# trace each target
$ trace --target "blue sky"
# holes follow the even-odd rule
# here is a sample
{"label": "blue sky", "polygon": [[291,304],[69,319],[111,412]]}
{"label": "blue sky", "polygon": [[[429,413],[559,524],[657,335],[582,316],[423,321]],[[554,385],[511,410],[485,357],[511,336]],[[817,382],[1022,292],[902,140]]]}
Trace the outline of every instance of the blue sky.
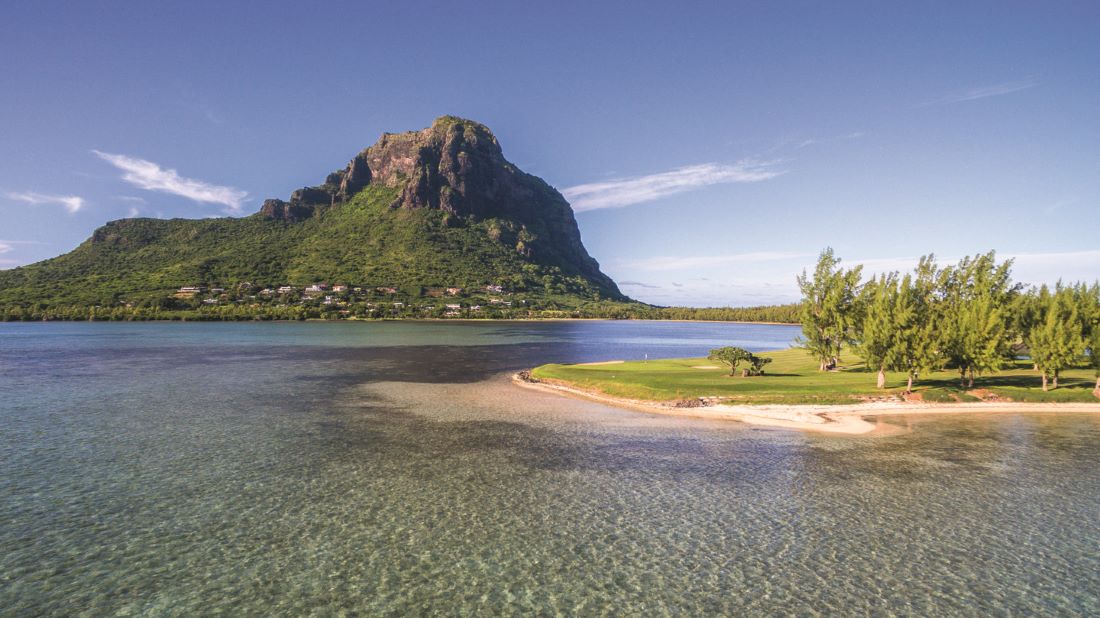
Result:
{"label": "blue sky", "polygon": [[794,277],[825,246],[874,270],[900,268],[929,251],[948,259],[991,249],[1016,258],[1018,280],[1095,279],[1100,273],[1100,44],[1100,4],[1093,2],[944,2],[547,3],[540,8],[524,3],[344,3],[34,3],[5,3],[0,21],[0,268],[28,263],[69,251],[106,221],[129,216],[200,217],[253,213],[265,197],[286,197],[294,188],[317,183],[385,132],[418,129],[445,113],[485,122],[499,136],[507,158],[562,190],[574,204],[586,246],[629,295],[658,304],[743,305],[795,300]]}

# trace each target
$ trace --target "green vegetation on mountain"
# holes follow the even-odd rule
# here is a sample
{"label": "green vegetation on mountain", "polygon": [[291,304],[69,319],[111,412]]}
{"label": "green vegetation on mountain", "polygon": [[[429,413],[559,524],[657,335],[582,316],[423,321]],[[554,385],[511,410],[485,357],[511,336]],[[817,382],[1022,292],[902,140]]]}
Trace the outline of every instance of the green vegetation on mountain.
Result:
{"label": "green vegetation on mountain", "polygon": [[410,286],[444,286],[467,287],[502,284],[512,290],[534,290],[548,295],[561,294],[596,299],[603,290],[582,276],[563,272],[558,265],[533,263],[509,247],[491,240],[490,233],[500,220],[472,221],[459,227],[447,227],[442,212],[435,210],[390,210],[387,205],[395,195],[388,187],[368,187],[344,204],[301,222],[274,221],[257,215],[239,219],[170,220],[130,219],[111,222],[71,253],[24,268],[4,272],[0,303],[28,303],[103,305],[157,298],[186,285],[231,286],[246,281],[258,286],[303,285],[315,282],[362,282],[406,288]]}

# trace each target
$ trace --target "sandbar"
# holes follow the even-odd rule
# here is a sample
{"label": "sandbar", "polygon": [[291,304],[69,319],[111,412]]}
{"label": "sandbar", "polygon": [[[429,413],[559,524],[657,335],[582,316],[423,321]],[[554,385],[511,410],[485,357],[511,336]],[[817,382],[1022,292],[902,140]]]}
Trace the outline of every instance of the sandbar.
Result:
{"label": "sandbar", "polygon": [[816,405],[753,404],[733,405],[719,403],[687,407],[670,402],[659,402],[616,397],[550,380],[531,381],[525,372],[513,374],[512,381],[521,387],[600,402],[609,405],[648,413],[687,417],[730,420],[761,426],[848,435],[885,435],[896,433],[896,429],[869,421],[866,417],[927,414],[1000,413],[1100,413],[1100,403],[1053,403],[995,402],[935,403],[894,401],[881,401],[840,405]]}

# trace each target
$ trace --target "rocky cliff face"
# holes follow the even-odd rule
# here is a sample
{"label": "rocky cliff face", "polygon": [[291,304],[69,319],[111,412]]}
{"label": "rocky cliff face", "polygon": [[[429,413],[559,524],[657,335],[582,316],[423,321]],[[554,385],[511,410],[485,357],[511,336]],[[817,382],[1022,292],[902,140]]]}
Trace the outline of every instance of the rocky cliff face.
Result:
{"label": "rocky cliff face", "polygon": [[297,222],[344,203],[368,185],[379,183],[398,190],[397,196],[389,206],[393,209],[436,209],[446,213],[448,225],[459,226],[475,221],[494,220],[494,240],[510,246],[533,262],[558,266],[565,271],[584,275],[605,288],[619,294],[614,282],[600,271],[598,263],[585,251],[572,210],[560,193],[535,176],[524,173],[505,159],[496,137],[485,125],[451,116],[437,118],[427,129],[397,134],[384,134],[376,143],[353,158],[344,169],[330,174],[323,185],[294,191],[289,201],[270,199],[264,202],[259,214],[266,218]]}

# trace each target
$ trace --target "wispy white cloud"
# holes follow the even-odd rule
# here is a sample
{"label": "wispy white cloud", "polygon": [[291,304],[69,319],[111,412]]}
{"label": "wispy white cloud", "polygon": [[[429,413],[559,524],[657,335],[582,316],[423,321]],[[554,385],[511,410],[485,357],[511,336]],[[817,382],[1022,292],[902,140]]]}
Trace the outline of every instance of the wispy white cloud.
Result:
{"label": "wispy white cloud", "polygon": [[145,199],[141,197],[134,196],[130,196],[118,195],[120,196],[115,196],[118,200],[131,203],[140,204],[145,204],[147,203]]}
{"label": "wispy white cloud", "polygon": [[[43,244],[39,241],[0,239],[0,255],[8,254],[16,250],[19,245],[38,245]],[[29,263],[31,260],[24,258],[16,258],[2,257],[0,260],[0,269],[12,268]]]}
{"label": "wispy white cloud", "polygon": [[579,212],[608,208],[617,208],[645,202],[707,186],[718,184],[760,182],[782,175],[785,171],[775,169],[776,161],[760,161],[747,159],[731,165],[708,163],[678,168],[670,171],[644,176],[577,185],[564,189],[563,194],[571,203],[574,211]]}
{"label": "wispy white cloud", "polygon": [[129,218],[133,218],[137,217],[140,213],[140,209],[136,208],[137,207],[133,207],[128,210],[127,217]]}
{"label": "wispy white cloud", "polygon": [[1001,257],[1011,257],[1015,259],[1013,271],[1016,279],[1030,284],[1054,283],[1060,279],[1067,282],[1083,281],[1092,282],[1100,279],[1100,250],[1086,250],[1072,252],[1022,253],[999,255]]}
{"label": "wispy white cloud", "polygon": [[824,136],[808,137],[797,136],[799,135],[785,137],[779,140],[767,151],[769,154],[787,151],[796,151],[805,149],[814,146],[825,145],[854,140],[865,136],[867,134],[863,131],[854,131],[849,133]]}
{"label": "wispy white cloud", "polygon": [[198,202],[224,205],[232,213],[238,213],[242,208],[243,202],[248,196],[247,192],[233,187],[216,185],[193,179],[180,176],[176,170],[163,168],[154,162],[119,154],[114,154],[93,150],[94,154],[124,172],[122,178],[127,182],[142,189],[173,194]]}
{"label": "wispy white cloud", "polygon": [[6,194],[8,198],[34,205],[38,205],[55,204],[64,206],[68,212],[74,213],[80,210],[85,204],[85,200],[79,196],[42,194],[35,192],[14,192]]}
{"label": "wispy white cloud", "polygon": [[791,252],[752,252],[748,253],[702,256],[659,256],[637,260],[626,261],[622,264],[627,267],[645,271],[661,271],[698,270],[731,265],[767,262],[798,260],[813,256],[812,254]]}
{"label": "wispy white cloud", "polygon": [[1039,83],[1032,79],[1007,82],[979,87],[964,91],[951,94],[922,103],[921,106],[928,106],[950,104],[1004,95],[1036,87]]}
{"label": "wispy white cloud", "polygon": [[647,286],[643,288],[628,288],[626,293],[644,302],[667,305],[708,306],[739,306],[777,304],[797,302],[799,295],[792,276],[790,283],[779,283],[750,280],[746,281],[738,277],[738,281],[699,281],[683,283],[670,282],[666,284]]}

